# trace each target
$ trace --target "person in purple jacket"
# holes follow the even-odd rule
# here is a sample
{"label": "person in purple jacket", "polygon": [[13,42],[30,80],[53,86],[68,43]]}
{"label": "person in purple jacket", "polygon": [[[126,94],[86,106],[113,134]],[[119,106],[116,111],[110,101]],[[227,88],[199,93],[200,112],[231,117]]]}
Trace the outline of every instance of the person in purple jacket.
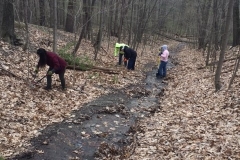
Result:
{"label": "person in purple jacket", "polygon": [[67,64],[64,59],[63,59],[57,54],[53,52],[49,52],[42,48],[39,48],[37,51],[37,55],[39,56],[39,60],[35,70],[35,74],[37,74],[39,70],[39,68],[42,68],[46,66],[47,64],[49,67],[49,68],[47,72],[47,86],[43,89],[50,90],[51,88],[52,80],[52,76],[54,73],[59,75],[59,78],[61,82],[62,90],[66,89],[65,88],[65,80],[64,76]]}
{"label": "person in purple jacket", "polygon": [[164,46],[161,46],[159,55],[161,60],[160,63],[158,71],[156,75],[158,78],[162,78],[166,77],[167,71],[168,56],[169,56],[168,46],[166,45],[162,45]]}

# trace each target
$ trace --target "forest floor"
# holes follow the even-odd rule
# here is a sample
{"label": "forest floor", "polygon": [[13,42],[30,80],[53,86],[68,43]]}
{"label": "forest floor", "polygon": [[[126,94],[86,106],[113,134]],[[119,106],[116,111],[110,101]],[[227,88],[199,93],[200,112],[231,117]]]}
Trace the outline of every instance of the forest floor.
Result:
{"label": "forest floor", "polygon": [[[232,72],[224,72],[221,77],[223,84],[221,90],[215,93],[213,79],[215,74],[208,68],[198,69],[204,65],[204,60],[201,53],[176,42],[166,41],[158,42],[162,44],[168,44],[170,53],[179,53],[170,58],[178,65],[169,70],[167,78],[163,80],[156,79],[156,55],[160,45],[154,44],[139,49],[135,72],[128,72],[122,67],[115,66],[117,59],[113,57],[114,43],[102,43],[103,48],[108,52],[101,52],[95,65],[107,68],[120,69],[119,74],[109,74],[101,72],[66,70],[67,91],[62,92],[59,87],[60,83],[56,75],[53,84],[53,90],[47,92],[41,88],[47,83],[43,80],[37,87],[33,88],[26,82],[28,75],[28,68],[33,69],[37,62],[36,49],[42,47],[51,50],[51,46],[43,46],[49,42],[43,37],[48,37],[48,32],[41,28],[31,27],[30,32],[31,45],[29,52],[25,52],[19,47],[14,47],[1,42],[1,63],[2,67],[0,77],[1,88],[0,111],[0,154],[9,159],[74,159],[187,159],[240,159],[239,76],[236,77],[231,89],[227,89]],[[88,41],[84,41],[78,53],[93,57],[93,49]],[[73,35],[59,31],[60,38],[58,43],[60,48],[73,39]],[[228,70],[234,62],[225,62],[223,70]],[[23,78],[13,77],[6,69]],[[40,73],[40,77],[46,73],[45,69]]]}
{"label": "forest floor", "polygon": [[[90,160],[93,159],[109,159],[109,158],[117,155],[121,155],[121,159],[126,156],[126,154],[132,151],[131,147],[134,143],[134,136],[138,129],[137,125],[138,125],[137,121],[144,117],[148,117],[159,110],[159,98],[163,93],[164,88],[166,82],[164,80],[156,78],[156,66],[153,62],[145,65],[146,70],[145,72],[146,78],[144,78],[135,84],[132,84],[120,89],[112,89],[109,94],[103,95],[88,103],[83,105],[79,110],[72,112],[70,118],[65,119],[61,122],[50,125],[42,131],[41,135],[31,140],[31,149],[28,151],[20,154],[10,159],[21,160],[29,159],[36,160],[48,159],[55,160],[80,159]],[[173,68],[171,61],[168,64],[168,69]],[[112,86],[108,86],[107,90]]]}
{"label": "forest floor", "polygon": [[[103,50],[101,50],[96,61],[93,62],[95,66],[111,69],[119,71],[118,75],[99,71],[81,71],[67,70],[65,75],[67,90],[61,91],[60,83],[57,76],[53,75],[53,88],[50,92],[46,92],[43,88],[46,84],[46,78],[33,87],[32,82],[33,78],[29,72],[32,72],[37,64],[38,58],[36,54],[36,50],[41,47],[51,51],[51,37],[49,29],[41,27],[30,25],[29,32],[30,41],[29,50],[25,51],[20,47],[10,45],[1,41],[0,42],[1,65],[0,70],[0,87],[1,91],[0,104],[0,155],[10,159],[16,155],[32,150],[31,141],[34,137],[41,135],[45,128],[50,125],[60,122],[72,117],[72,114],[80,109],[86,104],[95,100],[101,96],[110,94],[115,90],[125,90],[126,86],[136,85],[145,80],[147,68],[144,67],[150,62],[154,65],[159,46],[156,42],[150,46],[144,48],[140,48],[138,52],[138,57],[136,65],[136,70],[133,72],[129,72],[123,67],[117,66],[118,58],[113,55],[116,38],[102,43]],[[76,56],[83,56],[87,59],[92,59],[94,56],[94,50],[90,41],[83,40]],[[74,41],[74,35],[62,31],[58,31],[58,49],[65,49],[68,44]],[[39,79],[46,74],[47,67],[39,71],[39,76],[35,79]],[[23,38],[26,34],[16,30],[17,35]]]}

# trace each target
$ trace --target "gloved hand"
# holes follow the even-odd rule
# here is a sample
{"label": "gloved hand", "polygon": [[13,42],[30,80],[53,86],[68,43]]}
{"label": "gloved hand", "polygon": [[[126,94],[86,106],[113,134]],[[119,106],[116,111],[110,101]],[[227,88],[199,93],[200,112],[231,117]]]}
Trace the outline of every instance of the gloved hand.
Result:
{"label": "gloved hand", "polygon": [[47,75],[50,76],[53,74],[53,71],[48,71]]}

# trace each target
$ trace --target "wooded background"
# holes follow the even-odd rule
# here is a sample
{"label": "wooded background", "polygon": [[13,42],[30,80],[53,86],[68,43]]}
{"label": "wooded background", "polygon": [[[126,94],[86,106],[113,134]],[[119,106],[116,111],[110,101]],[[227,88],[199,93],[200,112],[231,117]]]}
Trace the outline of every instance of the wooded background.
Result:
{"label": "wooded background", "polygon": [[[240,41],[239,16],[239,0],[145,0],[2,0],[0,3],[0,36],[3,40],[13,44],[18,45],[20,40],[14,31],[17,24],[24,22],[24,29],[26,32],[24,39],[24,47],[26,50],[29,43],[28,36],[28,24],[31,24],[53,28],[53,51],[56,51],[57,37],[56,31],[57,29],[75,33],[78,40],[72,53],[76,53],[81,43],[81,39],[87,39],[91,41],[95,49],[95,60],[101,47],[101,42],[103,37],[108,37],[110,41],[111,36],[117,37],[117,42],[122,42],[126,43],[134,49],[137,50],[140,44],[146,44],[150,42],[165,38],[191,43],[197,48],[207,52],[206,57],[206,65],[210,64],[210,58],[214,57],[214,61],[218,63],[215,76],[216,88],[219,88],[220,75],[225,51],[228,44],[233,47],[238,45]],[[217,54],[218,50],[221,53]]]}

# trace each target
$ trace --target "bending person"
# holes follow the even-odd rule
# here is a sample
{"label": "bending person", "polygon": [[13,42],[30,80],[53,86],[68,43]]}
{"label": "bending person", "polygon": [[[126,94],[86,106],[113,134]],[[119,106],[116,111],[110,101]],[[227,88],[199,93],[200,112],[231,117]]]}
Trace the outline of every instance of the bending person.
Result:
{"label": "bending person", "polygon": [[61,82],[62,90],[66,89],[65,88],[65,79],[64,77],[65,71],[67,64],[64,59],[61,58],[58,54],[51,52],[49,52],[42,48],[41,48],[37,50],[37,55],[39,56],[39,60],[35,70],[35,74],[37,74],[39,70],[40,66],[42,68],[46,66],[47,64],[49,67],[49,68],[47,72],[47,86],[43,89],[50,90],[51,88],[52,80],[52,76],[54,73],[59,75],[59,78]]}

